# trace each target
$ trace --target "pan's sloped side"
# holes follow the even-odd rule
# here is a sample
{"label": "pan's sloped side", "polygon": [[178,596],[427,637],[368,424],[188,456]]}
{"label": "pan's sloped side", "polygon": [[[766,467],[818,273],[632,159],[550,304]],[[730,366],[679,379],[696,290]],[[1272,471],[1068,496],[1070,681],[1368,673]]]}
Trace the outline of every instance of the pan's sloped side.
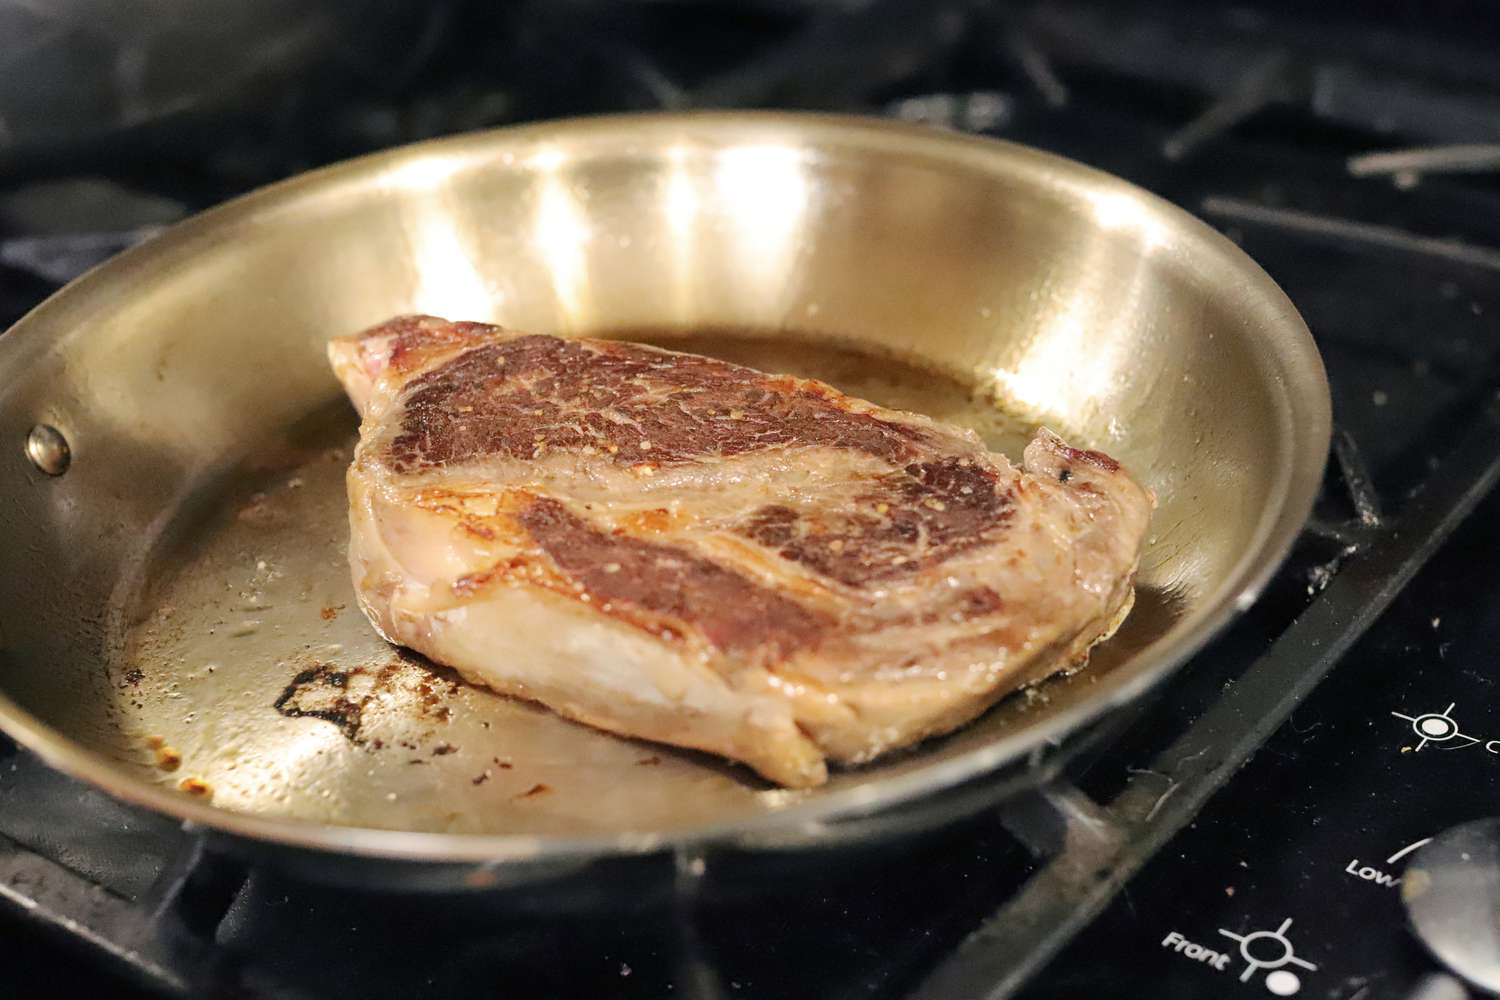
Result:
{"label": "pan's sloped side", "polygon": [[[711,838],[800,842],[835,834],[834,818],[911,805],[1022,759],[1160,679],[1257,593],[1299,530],[1320,480],[1329,434],[1328,388],[1312,341],[1287,299],[1244,254],[1196,220],[1128,184],[1052,156],[1005,144],[862,120],[789,115],[697,115],[593,119],[493,132],[406,148],[310,174],[206,213],[73,283],[0,339],[0,449],[0,725],[50,762],[131,800],[248,838],[358,854],[460,860],[579,857]],[[1054,684],[1045,704],[1008,703],[956,736],[875,766],[843,773],[811,795],[764,790],[733,769],[604,736],[469,689],[393,655],[362,623],[344,580],[340,474],[353,424],[321,355],[327,338],[416,310],[553,333],[655,333],[675,345],[826,378],[855,393],[976,425],[1001,447],[1037,421],[1112,453],[1160,497],[1136,611],[1080,682]],[[57,426],[73,449],[69,471],[49,478],[18,447],[37,422]]]}

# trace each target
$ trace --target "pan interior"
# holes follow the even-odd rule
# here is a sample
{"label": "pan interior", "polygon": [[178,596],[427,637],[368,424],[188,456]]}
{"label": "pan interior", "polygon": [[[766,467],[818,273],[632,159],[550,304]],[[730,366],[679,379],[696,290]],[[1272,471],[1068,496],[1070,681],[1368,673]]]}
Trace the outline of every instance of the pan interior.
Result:
{"label": "pan interior", "polygon": [[[468,686],[453,673],[391,647],[375,634],[356,605],[346,560],[347,518],[344,477],[356,431],[348,406],[334,399],[250,458],[185,513],[151,557],[133,626],[110,673],[109,693],[121,731],[120,757],[144,779],[209,799],[222,808],[276,813],[344,825],[461,832],[592,833],[704,825],[784,805],[802,794],[771,789],[746,769],[702,755],[602,734],[558,718],[544,709]],[[925,412],[976,430],[995,448],[1016,455],[1029,429],[970,386],[929,370],[814,342],[740,335],[679,336],[634,332],[631,337],[830,381],[845,390],[888,405]],[[1095,669],[1136,650],[1173,614],[1164,593],[1148,587],[1142,593],[1133,620],[1153,627],[1128,629],[1111,644]],[[1003,728],[1038,704],[1036,695],[1013,699],[982,724]],[[870,769],[835,776],[833,786],[870,777]]]}
{"label": "pan interior", "polygon": [[[25,543],[0,550],[0,692],[68,745],[83,745],[108,768],[91,774],[116,790],[152,788],[228,810],[374,829],[551,834],[670,830],[724,823],[894,777],[919,777],[1022,736],[1123,681],[1151,676],[1231,604],[1304,514],[1327,439],[1326,386],[1304,330],[1268,279],[1220,240],[1127,185],[1023,149],[827,120],[753,117],[615,120],[480,136],[386,155],[274,189],[181,228],[71,287],[0,340],[0,414],[5,440],[20,441],[34,422],[57,425],[72,445],[73,467],[56,479],[31,470],[19,448],[0,450],[0,531]],[[859,396],[970,426],[1011,457],[1036,423],[1116,456],[1160,496],[1133,614],[1083,673],[1009,700],[962,732],[798,793],[768,788],[740,766],[596,732],[469,686],[382,643],[356,608],[347,573],[344,482],[356,422],[321,358],[326,339],[410,310],[500,323],[537,332],[626,336],[823,379]]]}

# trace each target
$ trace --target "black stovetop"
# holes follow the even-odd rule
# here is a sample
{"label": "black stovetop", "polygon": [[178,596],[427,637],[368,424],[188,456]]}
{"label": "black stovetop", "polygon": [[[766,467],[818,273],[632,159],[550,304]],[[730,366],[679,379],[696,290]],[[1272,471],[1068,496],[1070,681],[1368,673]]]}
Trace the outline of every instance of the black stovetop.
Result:
{"label": "black stovetop", "polygon": [[[688,907],[667,892],[581,912],[545,892],[418,898],[325,889],[195,858],[191,834],[62,778],[0,739],[0,983],[23,995],[89,990],[296,996],[968,997],[986,995],[1014,971],[1003,942],[1035,942],[1021,995],[1030,998],[1302,995],[1357,1000],[1406,997],[1434,966],[1406,930],[1398,897],[1404,848],[1454,823],[1494,812],[1500,716],[1489,659],[1500,627],[1500,586],[1489,572],[1500,499],[1462,519],[1500,470],[1500,188],[1483,174],[1371,173],[1357,153],[1470,139],[1500,67],[1455,32],[1401,45],[1398,27],[1288,21],[1265,9],[1038,7],[883,2],[830,5],[786,1],[745,7],[733,32],[704,3],[592,5],[521,5],[509,16],[455,4],[449,39],[404,91],[298,108],[296,98],[271,116],[184,125],[169,145],[109,147],[0,169],[0,322],[9,322],[75,271],[190,211],[317,162],[426,134],[564,112],[650,106],[766,104],[852,108],[969,129],[1049,148],[1140,182],[1221,227],[1282,284],[1311,326],[1330,371],[1341,448],[1315,523],[1260,603],[1070,776],[1090,802],[1145,795],[1122,860],[1114,854],[1097,890],[1060,876],[1049,907],[1022,892],[1057,875],[1013,812],[992,813],[878,852],[836,858],[734,878],[713,866]],[[1410,719],[1446,711],[1459,736],[1423,745]],[[1264,935],[1242,957],[1236,936],[1280,930],[1296,960]],[[505,40],[503,59],[465,60],[488,37]],[[1455,535],[1398,599],[1401,586],[1461,520]],[[1186,729],[1206,748],[1174,759]]]}
{"label": "black stovetop", "polygon": [[[1407,931],[1399,898],[1400,850],[1459,821],[1493,814],[1500,758],[1483,744],[1500,736],[1500,705],[1490,661],[1500,644],[1500,589],[1486,555],[1500,548],[1499,495],[1484,504],[1330,677],[1208,806],[1022,995],[1028,1000],[1266,996],[1265,969],[1244,984],[1235,943],[1221,934],[1277,929],[1286,919],[1296,955],[1317,969],[1289,965],[1307,996],[1359,1000],[1404,999],[1435,966]],[[414,900],[310,888],[256,873],[219,932],[219,942],[256,965],[255,978],[289,996],[434,997],[900,997],[990,911],[1027,860],[997,822],[981,820],[819,880],[804,872],[766,888],[766,900],[713,907],[694,935],[684,935],[677,916],[652,902],[584,916],[550,917],[540,901]],[[38,932],[19,934],[10,918],[0,980],[18,995],[69,995],[69,983],[123,997],[123,982]],[[1418,752],[1411,724],[1391,715],[1441,712],[1450,704],[1463,733],[1481,740],[1446,752],[1432,744]],[[29,807],[15,786],[64,788],[28,758],[14,758],[0,767],[3,814]],[[107,837],[109,823],[125,824],[90,793],[68,790],[79,797],[78,826]],[[1222,972],[1162,944],[1173,932],[1232,958]],[[86,866],[91,845],[74,843],[59,854]]]}
{"label": "black stovetop", "polygon": [[[1495,814],[1500,803],[1500,671],[1493,660],[1500,645],[1500,586],[1489,569],[1500,542],[1500,496],[1484,503],[1383,618],[1193,822],[1144,869],[1105,914],[1071,944],[1025,998],[1267,996],[1266,969],[1252,970],[1229,935],[1285,929],[1297,957],[1317,968],[1288,964],[1280,969],[1301,979],[1304,996],[1367,1000],[1413,996],[1420,978],[1439,969],[1407,929],[1399,885],[1410,847],[1458,823]],[[1424,745],[1411,720],[1447,711],[1459,735]],[[1222,970],[1188,956],[1173,935],[1229,957]],[[1275,944],[1261,938],[1266,956],[1278,956]]]}

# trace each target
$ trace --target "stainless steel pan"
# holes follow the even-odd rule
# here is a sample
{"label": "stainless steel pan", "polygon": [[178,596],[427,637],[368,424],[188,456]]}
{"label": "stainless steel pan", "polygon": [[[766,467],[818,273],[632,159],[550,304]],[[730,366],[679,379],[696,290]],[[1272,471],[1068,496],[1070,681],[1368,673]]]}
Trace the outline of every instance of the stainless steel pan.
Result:
{"label": "stainless steel pan", "polygon": [[[500,130],[396,150],[295,178],[197,217],[69,285],[0,339],[0,728],[52,764],[119,796],[334,878],[349,875],[351,858],[440,867],[473,884],[526,879],[598,859],[691,844],[804,846],[879,827],[883,817],[936,821],[944,792],[963,786],[965,809],[1001,791],[984,778],[1040,751],[1161,680],[1254,598],[1303,524],[1320,479],[1331,427],[1321,359],[1296,312],[1272,281],[1232,244],[1181,211],[1115,178],[1024,147],[859,119],[739,114],[602,118]],[[972,424],[1005,449],[1037,421],[1117,456],[1161,498],[1133,616],[1084,673],[1007,702],[963,732],[801,793],[767,788],[737,767],[584,729],[396,656],[356,611],[346,573],[342,474],[356,424],[322,358],[324,340],[408,310],[495,321],[530,330],[644,337],[819,376],[873,398]]]}

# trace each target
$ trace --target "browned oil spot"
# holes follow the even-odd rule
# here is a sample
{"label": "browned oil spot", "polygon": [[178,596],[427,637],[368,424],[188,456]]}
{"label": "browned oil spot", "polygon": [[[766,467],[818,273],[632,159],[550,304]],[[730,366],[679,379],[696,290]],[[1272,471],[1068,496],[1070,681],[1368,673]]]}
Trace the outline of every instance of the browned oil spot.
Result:
{"label": "browned oil spot", "polygon": [[181,791],[197,797],[210,798],[213,793],[212,786],[198,777],[188,777],[181,780],[178,787]]}
{"label": "browned oil spot", "polygon": [[132,668],[123,675],[123,681],[128,685],[133,687],[139,685],[145,676],[142,670],[138,668]]}
{"label": "browned oil spot", "polygon": [[445,699],[457,693],[460,688],[459,682],[450,677],[443,676],[435,672],[439,668],[408,658],[404,662],[426,669],[417,687],[420,697],[420,713],[446,723],[451,717],[451,709],[443,703]]}
{"label": "browned oil spot", "polygon": [[487,768],[484,772],[478,775],[471,780],[471,783],[476,786],[480,785],[489,780],[491,773]]}
{"label": "browned oil spot", "polygon": [[170,746],[164,745],[156,749],[156,766],[165,771],[175,771],[181,766],[182,758],[180,751]]}
{"label": "browned oil spot", "polygon": [[333,606],[324,606],[320,612],[320,617],[325,621],[330,621],[334,619],[338,612],[338,608]]}
{"label": "browned oil spot", "polygon": [[284,509],[284,505],[277,504],[274,499],[264,492],[254,492],[245,504],[238,509],[235,516],[241,522],[257,526],[270,526],[286,521],[289,512]]}
{"label": "browned oil spot", "polygon": [[551,787],[543,783],[537,783],[526,791],[513,797],[516,799],[524,799],[539,796],[551,792]]}
{"label": "browned oil spot", "polygon": [[146,736],[145,741],[147,747],[154,750],[161,748],[165,743],[165,738],[160,735],[153,734]]}
{"label": "browned oil spot", "polygon": [[432,756],[443,756],[454,753],[459,749],[448,743],[444,742],[437,745],[432,751]]}
{"label": "browned oil spot", "polygon": [[[334,724],[351,741],[362,745],[366,742],[365,713],[372,702],[378,702],[388,709],[405,710],[417,717],[448,721],[452,711],[442,702],[462,686],[446,671],[412,655],[398,654],[396,658],[380,666],[342,668],[331,664],[315,661],[295,674],[274,702],[275,709],[284,716],[317,718]],[[398,744],[409,750],[418,750],[418,743],[403,738]],[[384,746],[384,740],[370,739],[370,746],[378,750]],[[422,737],[431,736],[430,729]]]}
{"label": "browned oil spot", "polygon": [[513,768],[513,763],[508,760],[502,760],[497,757],[493,757],[492,762],[498,767],[502,769],[509,769]]}
{"label": "browned oil spot", "polygon": [[661,757],[654,755],[637,760],[635,763],[639,766],[655,766],[661,764]]}
{"label": "browned oil spot", "polygon": [[361,743],[360,729],[362,724],[362,715],[368,696],[357,701],[346,696],[351,677],[366,672],[364,668],[341,670],[330,664],[319,663],[297,673],[272,705],[278,713],[290,718],[305,717],[316,718],[333,723],[351,741]]}

